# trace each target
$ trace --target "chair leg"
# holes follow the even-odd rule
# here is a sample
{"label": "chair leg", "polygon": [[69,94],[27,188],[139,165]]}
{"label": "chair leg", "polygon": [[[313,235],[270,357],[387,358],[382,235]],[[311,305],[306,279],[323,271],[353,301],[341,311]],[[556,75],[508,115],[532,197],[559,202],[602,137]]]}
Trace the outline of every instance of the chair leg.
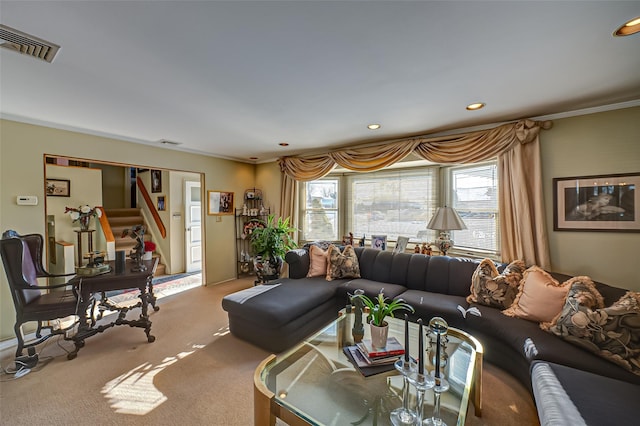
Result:
{"label": "chair leg", "polygon": [[37,326],[36,334],[35,334],[37,338],[41,338],[42,337],[41,333],[42,327],[42,321],[38,321]]}
{"label": "chair leg", "polygon": [[24,341],[22,333],[21,324],[17,322],[14,326],[14,329],[18,342],[16,353],[16,358],[22,356],[22,352],[24,347]]}

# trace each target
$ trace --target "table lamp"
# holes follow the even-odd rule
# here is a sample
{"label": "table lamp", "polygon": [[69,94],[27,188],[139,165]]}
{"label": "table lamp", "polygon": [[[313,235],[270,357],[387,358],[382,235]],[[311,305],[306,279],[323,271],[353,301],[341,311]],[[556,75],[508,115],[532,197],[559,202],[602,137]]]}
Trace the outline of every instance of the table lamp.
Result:
{"label": "table lamp", "polygon": [[450,238],[449,230],[461,230],[468,229],[454,208],[445,206],[443,207],[439,207],[429,222],[426,228],[440,231],[440,234],[435,243],[443,255],[446,255],[454,243]]}

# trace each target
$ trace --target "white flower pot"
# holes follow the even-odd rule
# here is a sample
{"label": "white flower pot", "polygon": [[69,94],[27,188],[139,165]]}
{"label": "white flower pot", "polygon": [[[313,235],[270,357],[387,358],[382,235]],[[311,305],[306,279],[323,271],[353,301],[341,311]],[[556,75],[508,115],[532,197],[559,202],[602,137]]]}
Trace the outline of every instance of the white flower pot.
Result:
{"label": "white flower pot", "polygon": [[385,348],[388,336],[388,324],[385,323],[385,325],[381,327],[375,325],[370,322],[370,326],[372,345],[377,348]]}
{"label": "white flower pot", "polygon": [[152,254],[154,254],[150,251],[147,251],[143,254],[142,259],[143,260],[151,260],[152,258]]}

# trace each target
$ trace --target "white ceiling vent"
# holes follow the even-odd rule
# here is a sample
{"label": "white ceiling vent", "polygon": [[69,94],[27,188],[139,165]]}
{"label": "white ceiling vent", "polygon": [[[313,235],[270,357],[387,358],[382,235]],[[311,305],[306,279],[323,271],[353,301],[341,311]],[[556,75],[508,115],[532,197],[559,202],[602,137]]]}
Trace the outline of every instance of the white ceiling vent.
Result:
{"label": "white ceiling vent", "polygon": [[161,144],[173,146],[177,146],[182,144],[182,142],[177,142],[164,139],[163,139],[159,141]]}
{"label": "white ceiling vent", "polygon": [[0,24],[0,47],[15,51],[19,53],[31,56],[51,63],[60,48],[60,46],[31,35],[22,32],[2,24]]}

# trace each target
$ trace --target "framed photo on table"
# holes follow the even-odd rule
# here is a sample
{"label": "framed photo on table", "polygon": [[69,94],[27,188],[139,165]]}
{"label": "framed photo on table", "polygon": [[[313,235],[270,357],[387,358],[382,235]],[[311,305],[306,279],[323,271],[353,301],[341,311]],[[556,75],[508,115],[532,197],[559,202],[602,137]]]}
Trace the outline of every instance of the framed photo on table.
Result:
{"label": "framed photo on table", "polygon": [[637,190],[640,186],[640,172],[629,174],[598,175],[590,176],[553,178],[554,216],[554,231],[597,231],[620,232],[640,232],[640,194]]}
{"label": "framed photo on table", "polygon": [[387,242],[387,236],[385,235],[372,235],[371,244],[372,248],[384,251],[386,250]]}
{"label": "framed photo on table", "polygon": [[232,215],[234,212],[234,192],[218,191],[213,191],[209,190],[207,199],[208,203],[208,215]]}

